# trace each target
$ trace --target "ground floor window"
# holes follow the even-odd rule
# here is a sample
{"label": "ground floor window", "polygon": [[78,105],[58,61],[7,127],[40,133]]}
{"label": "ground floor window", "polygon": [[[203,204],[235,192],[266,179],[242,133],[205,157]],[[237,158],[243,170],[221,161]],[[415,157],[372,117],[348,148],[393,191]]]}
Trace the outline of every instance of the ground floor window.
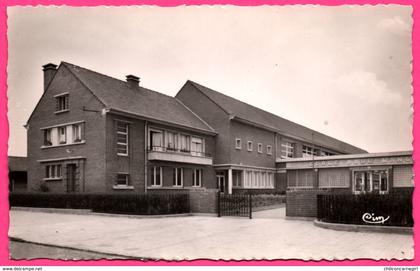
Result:
{"label": "ground floor window", "polygon": [[251,170],[247,170],[245,171],[244,172],[244,188],[274,188],[274,173],[266,171]]}
{"label": "ground floor window", "polygon": [[242,171],[233,171],[232,173],[233,183],[233,187],[242,187]]}
{"label": "ground floor window", "polygon": [[315,171],[310,169],[311,170],[292,170],[287,172],[287,184],[288,188],[313,188],[314,186],[314,179]]}
{"label": "ground floor window", "polygon": [[156,166],[151,168],[151,174],[150,185],[153,186],[162,186],[162,167]]}
{"label": "ground floor window", "polygon": [[61,179],[62,177],[62,165],[60,164],[55,164],[51,165],[46,165],[45,170],[45,179]]}
{"label": "ground floor window", "polygon": [[173,186],[180,187],[184,186],[183,185],[183,168],[174,168],[173,171]]}
{"label": "ground floor window", "polygon": [[115,185],[120,186],[128,186],[130,185],[129,174],[127,173],[118,173],[116,176],[116,178]]}
{"label": "ground floor window", "polygon": [[193,186],[196,187],[201,187],[202,171],[201,169],[193,169]]}
{"label": "ground floor window", "polygon": [[354,193],[388,193],[388,170],[358,170],[353,172],[353,189]]}

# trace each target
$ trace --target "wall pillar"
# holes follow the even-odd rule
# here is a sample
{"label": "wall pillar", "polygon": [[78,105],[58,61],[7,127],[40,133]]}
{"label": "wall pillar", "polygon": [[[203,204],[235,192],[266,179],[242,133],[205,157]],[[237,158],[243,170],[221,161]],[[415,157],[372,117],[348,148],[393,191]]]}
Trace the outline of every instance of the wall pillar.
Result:
{"label": "wall pillar", "polygon": [[232,194],[232,188],[233,184],[232,175],[232,170],[230,167],[228,170],[228,194]]}

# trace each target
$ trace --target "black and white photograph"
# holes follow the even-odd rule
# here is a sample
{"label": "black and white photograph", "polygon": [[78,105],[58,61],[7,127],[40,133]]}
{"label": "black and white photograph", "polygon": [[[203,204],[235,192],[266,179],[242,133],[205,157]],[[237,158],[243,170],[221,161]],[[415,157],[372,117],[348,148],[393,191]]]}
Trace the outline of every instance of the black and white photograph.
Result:
{"label": "black and white photograph", "polygon": [[401,5],[350,5],[332,6],[310,5],[258,6],[202,5],[169,7],[147,6],[107,6],[85,7],[55,6],[15,6],[7,8],[8,63],[7,68],[9,137],[8,154],[10,218],[9,235],[10,259],[92,260],[96,259],[165,260],[175,261],[205,259],[218,260],[343,260],[347,259],[410,260],[414,258],[412,199],[414,184],[412,149],[413,110],[412,87],[412,7]]}

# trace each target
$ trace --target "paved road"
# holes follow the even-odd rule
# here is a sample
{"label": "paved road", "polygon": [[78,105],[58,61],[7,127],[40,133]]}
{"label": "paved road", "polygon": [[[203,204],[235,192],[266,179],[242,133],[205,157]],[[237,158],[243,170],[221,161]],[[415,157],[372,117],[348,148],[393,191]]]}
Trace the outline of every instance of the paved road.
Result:
{"label": "paved road", "polygon": [[35,244],[23,242],[10,241],[9,246],[11,258],[15,260],[30,259],[37,259],[42,258],[62,260],[80,260],[103,259],[124,259],[124,257],[98,253],[82,251],[71,249],[60,248],[49,246]]}
{"label": "paved road", "polygon": [[361,258],[384,259],[412,259],[414,255],[412,236],[400,234],[349,232],[337,231],[315,227],[311,221],[284,220],[284,208],[255,212],[253,219],[230,217],[218,217],[197,216],[162,218],[135,218],[89,215],[59,214],[11,210],[10,214],[11,218],[9,236],[39,243],[51,244],[105,253],[136,257],[174,260],[207,258],[216,259],[329,259],[356,259]]}

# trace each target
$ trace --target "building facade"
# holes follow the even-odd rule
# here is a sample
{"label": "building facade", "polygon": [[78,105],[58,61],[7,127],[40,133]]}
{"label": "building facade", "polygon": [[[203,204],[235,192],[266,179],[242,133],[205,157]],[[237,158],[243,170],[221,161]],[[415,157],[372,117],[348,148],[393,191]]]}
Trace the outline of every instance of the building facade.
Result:
{"label": "building facade", "polygon": [[286,174],[277,170],[276,162],[293,157],[324,156],[343,154],[364,153],[365,151],[338,140],[309,129],[190,81],[185,84],[175,98],[141,87],[138,77],[130,75],[123,81],[68,63],[62,62],[58,67],[53,64],[44,65],[44,92],[27,123],[28,157],[28,191],[104,193],[116,193],[129,192],[144,193],[166,190],[205,189],[218,189],[226,193],[285,191],[287,184]]}
{"label": "building facade", "polygon": [[213,90],[191,81],[187,82],[178,93],[176,97],[197,114],[218,132],[215,143],[216,154],[214,158],[214,168],[216,172],[218,189],[231,193],[252,192],[261,193],[286,190],[286,175],[276,170],[276,161],[296,157],[328,156],[340,154],[367,153],[366,151],[297,124]]}
{"label": "building facade", "polygon": [[278,160],[278,171],[287,174],[287,186],[288,190],[310,189],[327,189],[333,193],[362,194],[372,193],[377,194],[384,194],[406,190],[412,190],[414,187],[413,160],[411,151],[398,152],[376,153],[349,155],[340,155],[327,157],[299,158],[282,160]]}

